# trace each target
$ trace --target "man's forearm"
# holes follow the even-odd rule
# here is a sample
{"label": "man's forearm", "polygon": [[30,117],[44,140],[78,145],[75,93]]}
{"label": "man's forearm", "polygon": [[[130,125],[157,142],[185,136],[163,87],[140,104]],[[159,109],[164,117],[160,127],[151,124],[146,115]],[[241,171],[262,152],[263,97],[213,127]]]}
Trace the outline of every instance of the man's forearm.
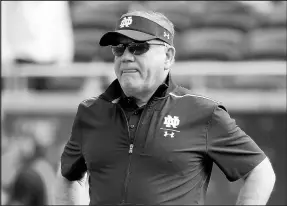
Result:
{"label": "man's forearm", "polygon": [[273,171],[272,167],[268,159],[267,158],[261,162],[246,178],[243,186],[240,191],[237,201],[236,205],[266,205],[273,189],[275,181],[275,175]]}

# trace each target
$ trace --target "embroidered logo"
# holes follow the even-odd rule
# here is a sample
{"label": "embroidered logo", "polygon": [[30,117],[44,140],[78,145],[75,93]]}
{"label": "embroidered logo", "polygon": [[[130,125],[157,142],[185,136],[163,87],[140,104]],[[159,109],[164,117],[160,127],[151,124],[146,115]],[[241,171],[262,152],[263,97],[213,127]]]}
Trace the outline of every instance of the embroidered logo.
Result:
{"label": "embroidered logo", "polygon": [[168,40],[169,38],[169,34],[164,31],[164,38],[165,36]]}
{"label": "embroidered logo", "polygon": [[171,138],[174,138],[175,133],[174,132],[170,132],[170,133],[167,131],[164,132],[164,137],[167,137],[169,134]]}
{"label": "embroidered logo", "polygon": [[177,128],[178,124],[179,126],[180,121],[178,117],[176,116],[173,117],[169,115],[168,116],[163,118],[165,119],[164,122],[165,126],[169,128],[171,127],[176,128]]}
{"label": "embroidered logo", "polygon": [[181,132],[177,130],[175,130],[178,126],[180,122],[179,117],[177,116],[172,117],[171,115],[166,115],[168,116],[164,117],[164,122],[163,124],[167,127],[163,128],[159,128],[162,130],[164,130],[164,132],[163,136],[166,137],[175,138],[175,132]]}
{"label": "embroidered logo", "polygon": [[129,27],[132,23],[132,17],[124,17],[122,21],[121,20],[120,28],[127,27]]}

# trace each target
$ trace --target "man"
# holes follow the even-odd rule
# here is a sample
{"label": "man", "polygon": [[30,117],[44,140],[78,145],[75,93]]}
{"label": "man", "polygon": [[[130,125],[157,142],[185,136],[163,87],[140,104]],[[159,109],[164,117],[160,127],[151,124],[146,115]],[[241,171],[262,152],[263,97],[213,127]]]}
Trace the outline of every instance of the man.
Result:
{"label": "man", "polygon": [[122,16],[117,24],[116,31],[104,34],[100,41],[101,46],[111,45],[115,58],[114,67],[117,78],[102,95],[96,98],[87,99],[80,104],[73,124],[71,136],[64,149],[61,159],[61,171],[56,191],[58,204],[79,204],[78,188],[80,181],[88,172],[90,205],[134,205],[138,204],[147,205],[182,205],[203,204],[211,174],[213,162],[217,164],[224,173],[229,181],[235,181],[241,178],[245,181],[238,198],[237,204],[266,204],[268,200],[274,185],[275,177],[271,164],[264,153],[249,136],[244,133],[230,117],[223,105],[208,98],[194,95],[188,90],[174,84],[170,75],[170,68],[174,61],[175,50],[173,46],[174,30],[173,24],[162,14],[148,11],[133,11]]}

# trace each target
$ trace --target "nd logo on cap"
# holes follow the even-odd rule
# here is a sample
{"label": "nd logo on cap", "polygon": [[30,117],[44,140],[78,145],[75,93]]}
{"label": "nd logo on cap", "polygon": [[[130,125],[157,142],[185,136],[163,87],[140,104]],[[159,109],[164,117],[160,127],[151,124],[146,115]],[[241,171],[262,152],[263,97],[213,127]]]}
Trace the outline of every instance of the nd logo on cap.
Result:
{"label": "nd logo on cap", "polygon": [[122,21],[121,22],[120,26],[119,27],[121,28],[126,27],[130,27],[128,26],[132,24],[132,17],[124,17]]}

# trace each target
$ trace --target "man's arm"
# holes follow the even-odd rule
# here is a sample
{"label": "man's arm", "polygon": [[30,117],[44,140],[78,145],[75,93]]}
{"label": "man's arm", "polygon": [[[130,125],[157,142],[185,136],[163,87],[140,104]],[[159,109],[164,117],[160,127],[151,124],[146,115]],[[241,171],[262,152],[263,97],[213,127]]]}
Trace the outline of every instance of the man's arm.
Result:
{"label": "man's arm", "polygon": [[89,204],[86,199],[87,196],[85,188],[86,174],[81,181],[70,181],[64,177],[62,176],[61,171],[61,166],[60,166],[57,173],[57,177],[55,182],[54,195],[54,201],[56,205],[81,205],[81,204],[85,205]]}
{"label": "man's arm", "polygon": [[272,166],[268,158],[266,158],[242,179],[245,181],[241,189],[237,200],[236,205],[266,205],[273,189],[275,182],[275,174],[273,170]]}

